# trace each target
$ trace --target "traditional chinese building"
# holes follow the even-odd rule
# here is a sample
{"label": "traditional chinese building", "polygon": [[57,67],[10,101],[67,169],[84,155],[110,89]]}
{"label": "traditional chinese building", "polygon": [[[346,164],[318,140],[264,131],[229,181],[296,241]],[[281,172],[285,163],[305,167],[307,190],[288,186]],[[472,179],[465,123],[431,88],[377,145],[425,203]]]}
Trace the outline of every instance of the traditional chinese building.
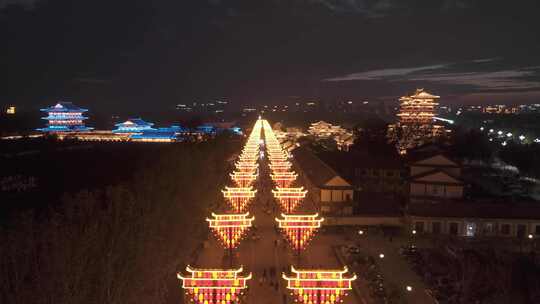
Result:
{"label": "traditional chinese building", "polygon": [[59,102],[55,105],[47,108],[41,109],[42,112],[46,112],[48,116],[41,118],[48,121],[47,126],[44,128],[36,129],[45,132],[79,132],[92,130],[93,129],[85,126],[84,121],[88,118],[82,115],[89,110],[78,107],[70,102]]}
{"label": "traditional chinese building", "polygon": [[439,96],[433,95],[421,89],[417,89],[415,93],[409,96],[404,96],[399,99],[400,105],[399,113],[397,115],[399,118],[399,123],[402,125],[427,125],[431,124],[436,113],[437,107],[439,103],[436,101],[441,97]]}
{"label": "traditional chinese building", "polygon": [[336,145],[339,150],[348,151],[349,147],[354,143],[354,136],[352,132],[350,132],[338,125],[333,125],[329,123],[322,121],[312,123],[308,129],[308,133],[318,139],[333,139],[336,143]]}
{"label": "traditional chinese building", "polygon": [[439,96],[433,95],[422,89],[417,89],[411,96],[404,96],[399,99],[399,111],[397,115],[398,120],[396,124],[389,125],[389,137],[396,141],[399,152],[405,154],[407,150],[430,142],[436,137],[446,134],[443,126],[434,124],[433,120],[437,113],[439,103],[438,102]]}
{"label": "traditional chinese building", "polygon": [[320,137],[325,138],[331,137],[335,135],[341,134],[346,132],[346,130],[341,127],[337,125],[333,125],[329,123],[322,121],[317,121],[319,122],[312,123],[308,129],[308,133],[316,137]]}
{"label": "traditional chinese building", "polygon": [[153,124],[145,121],[140,118],[132,118],[122,123],[114,124],[117,128],[112,131],[114,133],[141,133],[147,131],[152,131],[157,130],[151,126],[155,125]]}
{"label": "traditional chinese building", "polygon": [[462,171],[461,164],[442,153],[434,153],[428,156],[425,155],[417,157],[412,156],[408,164],[410,170],[410,174],[408,178],[409,191],[409,195],[411,203],[418,202],[436,202],[444,200],[449,200],[462,199],[464,196],[464,183],[461,177]]}
{"label": "traditional chinese building", "polygon": [[297,168],[299,176],[307,187],[310,197],[322,214],[344,215],[351,215],[353,212],[353,201],[354,187],[333,169],[322,161],[311,151],[304,147],[300,147],[292,151],[294,161]]}

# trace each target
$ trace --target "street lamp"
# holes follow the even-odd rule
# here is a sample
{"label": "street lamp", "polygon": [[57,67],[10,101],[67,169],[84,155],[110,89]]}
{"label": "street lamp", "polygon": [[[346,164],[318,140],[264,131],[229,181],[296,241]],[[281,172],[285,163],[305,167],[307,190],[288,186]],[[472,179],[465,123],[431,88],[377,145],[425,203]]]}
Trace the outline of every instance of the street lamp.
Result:
{"label": "street lamp", "polygon": [[416,230],[412,230],[412,234],[414,235],[418,232]]}
{"label": "street lamp", "polygon": [[364,233],[364,231],[363,230],[359,230],[358,233],[359,235],[363,235]]}
{"label": "street lamp", "polygon": [[533,239],[533,235],[532,234],[528,234],[528,237],[529,239]]}
{"label": "street lamp", "polygon": [[409,292],[410,292],[414,289],[410,286],[406,286],[406,290]]}
{"label": "street lamp", "polygon": [[382,253],[380,255],[379,253],[379,258],[382,259],[386,256]]}

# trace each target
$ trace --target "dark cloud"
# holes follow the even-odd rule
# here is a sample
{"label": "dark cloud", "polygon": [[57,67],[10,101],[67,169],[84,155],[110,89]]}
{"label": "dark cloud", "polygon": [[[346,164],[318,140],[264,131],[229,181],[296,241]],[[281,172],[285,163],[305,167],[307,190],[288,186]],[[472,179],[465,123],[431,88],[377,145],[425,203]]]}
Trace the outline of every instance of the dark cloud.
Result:
{"label": "dark cloud", "polygon": [[35,6],[40,0],[0,0],[0,9],[4,8],[10,5],[20,5],[26,8],[34,8]]}
{"label": "dark cloud", "polygon": [[419,86],[430,86],[435,93],[461,95],[482,92],[535,90],[539,70],[531,68],[540,65],[537,55],[540,50],[540,22],[536,15],[536,1],[525,0],[507,5],[498,1],[474,0],[191,0],[180,1],[156,0],[30,1],[0,0],[0,7],[15,3],[33,6],[34,10],[8,9],[0,12],[0,36],[2,40],[0,51],[0,82],[4,84],[0,94],[0,100],[35,106],[63,96],[72,96],[74,100],[83,99],[98,107],[137,108],[146,109],[150,104],[164,107],[183,101],[225,97],[234,102],[260,102],[285,100],[289,96],[330,99],[398,96]]}

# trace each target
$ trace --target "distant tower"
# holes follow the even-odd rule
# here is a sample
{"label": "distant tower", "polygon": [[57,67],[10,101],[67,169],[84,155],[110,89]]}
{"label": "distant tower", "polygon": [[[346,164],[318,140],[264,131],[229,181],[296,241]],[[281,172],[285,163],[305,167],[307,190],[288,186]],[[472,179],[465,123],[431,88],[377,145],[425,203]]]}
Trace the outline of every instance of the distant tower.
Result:
{"label": "distant tower", "polygon": [[36,130],[46,132],[77,132],[88,131],[94,129],[85,126],[84,121],[88,118],[83,116],[83,113],[89,111],[86,109],[80,108],[69,102],[59,102],[55,105],[47,108],[41,109],[42,112],[46,112],[48,116],[41,118],[48,121],[47,126]]}
{"label": "distant tower", "polygon": [[445,130],[443,126],[434,124],[433,119],[437,114],[438,106],[438,100],[440,96],[433,95],[421,89],[417,89],[414,94],[408,96],[404,96],[399,99],[400,104],[397,116],[398,120],[396,124],[389,125],[388,134],[391,139],[396,142],[398,150],[401,154],[406,154],[407,150],[433,141],[434,138],[445,135]]}
{"label": "distant tower", "polygon": [[399,118],[399,122],[401,126],[409,125],[424,126],[433,124],[433,118],[436,114],[438,104],[437,100],[441,97],[439,96],[433,95],[421,89],[417,89],[413,95],[409,96],[404,96],[399,99],[400,105],[399,113],[397,115]]}

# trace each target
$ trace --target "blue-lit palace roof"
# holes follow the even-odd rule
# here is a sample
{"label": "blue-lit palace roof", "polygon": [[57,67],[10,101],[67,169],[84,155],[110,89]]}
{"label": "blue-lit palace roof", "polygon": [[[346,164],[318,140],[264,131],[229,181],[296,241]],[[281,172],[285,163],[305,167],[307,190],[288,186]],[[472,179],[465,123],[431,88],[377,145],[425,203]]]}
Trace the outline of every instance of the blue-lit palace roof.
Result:
{"label": "blue-lit palace roof", "polygon": [[234,124],[232,123],[206,123],[197,127],[196,126],[196,131],[207,134],[215,134],[220,133],[226,130],[241,135],[242,131],[240,127],[234,126]]}
{"label": "blue-lit palace roof", "polygon": [[178,137],[182,134],[188,130],[177,125],[172,125],[174,126],[168,127],[149,130],[143,130],[142,132],[131,135],[131,139],[136,140],[161,141],[177,141],[182,137]]}
{"label": "blue-lit palace roof", "polygon": [[114,130],[111,132],[118,133],[140,133],[144,131],[156,130],[155,129],[151,127],[155,124],[148,122],[147,122],[143,120],[140,118],[132,118],[124,122],[116,124],[114,125],[118,128]]}
{"label": "blue-lit palace roof", "polygon": [[89,110],[87,109],[81,108],[75,105],[71,102],[58,102],[56,105],[41,109],[40,110],[44,112],[86,112]]}
{"label": "blue-lit palace roof", "polygon": [[38,131],[47,132],[79,132],[88,131],[94,129],[84,126],[84,120],[88,119],[82,115],[89,110],[77,106],[70,102],[59,102],[55,105],[47,108],[41,109],[42,112],[47,112],[48,116],[41,118],[48,121],[48,122],[46,127],[37,129]]}

